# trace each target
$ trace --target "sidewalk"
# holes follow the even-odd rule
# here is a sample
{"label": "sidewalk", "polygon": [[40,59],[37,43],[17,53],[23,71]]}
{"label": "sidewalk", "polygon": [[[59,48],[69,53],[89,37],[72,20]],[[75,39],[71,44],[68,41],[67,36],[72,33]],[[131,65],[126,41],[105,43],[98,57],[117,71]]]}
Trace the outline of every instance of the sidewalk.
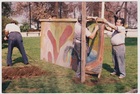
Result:
{"label": "sidewalk", "polygon": [[27,32],[29,33],[25,32],[21,32],[22,37],[40,37],[40,32]]}
{"label": "sidewalk", "polygon": [[128,30],[127,35],[126,37],[138,37],[138,29],[126,29],[127,32]]}
{"label": "sidewalk", "polygon": [[[25,37],[40,37],[42,35],[40,33],[42,32],[28,32],[30,33],[25,32],[21,32],[22,36]],[[138,29],[126,29],[126,31],[128,31],[126,35],[126,37],[138,37]],[[107,31],[105,31],[105,36],[111,36],[111,33]]]}
{"label": "sidewalk", "polygon": [[[126,37],[138,37],[138,30],[136,29],[127,29],[125,30],[129,32],[126,33]],[[109,32],[105,30],[105,34],[104,32],[105,36],[106,37],[111,37],[111,32]]]}

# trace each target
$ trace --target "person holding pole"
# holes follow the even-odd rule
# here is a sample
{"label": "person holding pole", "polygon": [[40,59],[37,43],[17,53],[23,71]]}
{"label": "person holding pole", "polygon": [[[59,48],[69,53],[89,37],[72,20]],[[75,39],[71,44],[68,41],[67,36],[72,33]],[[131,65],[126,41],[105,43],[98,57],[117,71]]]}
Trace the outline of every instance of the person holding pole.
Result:
{"label": "person holding pole", "polygon": [[113,75],[117,75],[115,74],[119,75],[120,80],[121,79],[125,77],[126,76],[125,65],[125,29],[124,24],[125,22],[123,18],[118,18],[115,24],[116,25],[112,24],[105,19],[103,19],[103,22],[108,26],[110,26],[105,28],[110,31],[114,31],[112,34],[111,40],[112,50],[112,57],[114,65],[114,71],[110,74]]}
{"label": "person holding pole", "polygon": [[7,24],[5,28],[5,35],[4,40],[8,40],[8,47],[7,62],[7,66],[12,66],[12,52],[14,47],[17,47],[19,50],[22,56],[22,58],[24,62],[24,64],[27,64],[25,65],[29,64],[28,61],[28,59],[25,52],[23,44],[22,36],[21,35],[19,26],[18,26],[16,21],[12,20],[11,23]]}
{"label": "person holding pole", "polygon": [[[81,37],[82,29],[81,25],[82,21],[82,16],[80,16],[79,15],[78,20],[75,24],[74,37],[74,52],[76,55],[78,60],[78,64],[76,73],[76,77],[79,78],[81,77]],[[86,37],[91,38],[89,39],[93,39],[95,37],[96,33],[99,28],[99,27],[100,26],[96,25],[94,30],[92,34],[86,27],[85,33]],[[86,49],[87,54],[88,53],[88,49]],[[96,19],[96,16],[95,18],[93,17],[92,19]]]}

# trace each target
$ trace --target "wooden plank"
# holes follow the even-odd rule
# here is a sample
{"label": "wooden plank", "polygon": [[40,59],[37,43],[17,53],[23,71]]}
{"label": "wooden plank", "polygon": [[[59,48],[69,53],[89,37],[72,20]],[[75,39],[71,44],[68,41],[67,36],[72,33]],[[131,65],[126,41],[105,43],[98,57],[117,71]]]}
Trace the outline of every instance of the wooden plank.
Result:
{"label": "wooden plank", "polygon": [[82,51],[81,49],[81,83],[85,82],[85,70],[86,56],[86,40],[85,36],[86,24],[86,2],[82,2],[82,35],[81,39],[82,37],[81,41],[82,40],[81,47]]}
{"label": "wooden plank", "polygon": [[105,6],[105,2],[103,0],[102,5],[102,7],[101,18],[104,18],[104,12]]}
{"label": "wooden plank", "polygon": [[[41,19],[38,21],[43,22],[76,22],[78,20],[76,19],[69,18],[71,19],[66,18],[68,19],[64,18],[62,19]],[[103,23],[103,19],[101,18],[97,18],[97,21],[98,23]],[[96,22],[96,21],[91,19],[87,19],[86,21],[89,21]]]}
{"label": "wooden plank", "polygon": [[76,19],[72,19],[64,18],[66,19],[62,18],[64,19],[41,19],[38,21],[45,22],[76,22],[78,20]]}

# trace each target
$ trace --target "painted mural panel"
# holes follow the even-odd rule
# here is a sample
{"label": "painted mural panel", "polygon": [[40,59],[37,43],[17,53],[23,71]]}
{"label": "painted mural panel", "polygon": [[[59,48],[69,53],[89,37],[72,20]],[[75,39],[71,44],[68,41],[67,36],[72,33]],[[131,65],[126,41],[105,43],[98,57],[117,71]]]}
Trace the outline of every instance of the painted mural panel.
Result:
{"label": "painted mural panel", "polygon": [[[50,21],[46,20],[48,21],[42,21],[41,24],[41,59],[46,61],[52,63],[62,66],[75,69],[77,67],[75,66],[77,62],[76,61],[76,57],[72,54],[73,48],[72,50],[73,46],[74,28],[74,27],[76,20],[68,21],[60,21],[62,20],[56,21]],[[98,51],[99,53],[99,45],[100,33],[98,32],[94,40],[89,40],[89,48],[90,52],[87,58],[87,63],[94,63],[94,62],[97,58],[99,56]],[[87,26],[90,32],[91,30],[91,33],[94,29],[95,23],[93,23],[89,22],[91,23]]]}
{"label": "painted mural panel", "polygon": [[[63,53],[65,52],[65,48],[68,46],[72,46],[73,42],[73,32],[74,22],[69,23],[65,22],[43,22],[42,25],[43,28],[41,28],[42,32],[41,30],[41,59],[44,59],[46,61],[60,65],[66,67],[70,67],[71,55],[70,51],[69,53],[68,51],[67,54]],[[68,56],[65,56],[66,54]]]}

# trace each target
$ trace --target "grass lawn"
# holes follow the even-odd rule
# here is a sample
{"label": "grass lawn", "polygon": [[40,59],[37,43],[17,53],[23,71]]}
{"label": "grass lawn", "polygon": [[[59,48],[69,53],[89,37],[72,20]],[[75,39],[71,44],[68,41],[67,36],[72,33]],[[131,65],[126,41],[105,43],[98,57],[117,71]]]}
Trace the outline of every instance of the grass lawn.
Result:
{"label": "grass lawn", "polygon": [[[74,83],[72,79],[75,74],[76,73],[72,70],[40,60],[40,39],[39,37],[36,37],[32,38],[23,38],[25,49],[28,56],[29,62],[30,64],[26,66],[32,66],[32,65],[36,66],[45,71],[48,73],[47,75],[39,76],[28,78],[23,78],[11,80],[7,80],[2,83],[2,92],[9,93],[59,93],[122,93],[127,92],[133,89],[137,89],[138,87],[138,57],[137,48],[138,50],[137,43],[137,38],[126,38],[126,72],[127,76],[123,79],[119,79],[118,76],[110,76],[110,72],[114,71],[113,70],[113,65],[111,55],[111,49],[110,40],[109,38],[105,38],[105,42],[104,55],[103,67],[101,77],[95,85],[89,86],[85,84],[78,84]],[[20,54],[17,48],[14,48],[12,58],[14,62],[13,68],[25,66],[22,62],[22,59]],[[2,44],[2,68],[7,66],[6,65],[7,47],[7,43]],[[93,80],[97,79],[97,77],[93,77]]]}

